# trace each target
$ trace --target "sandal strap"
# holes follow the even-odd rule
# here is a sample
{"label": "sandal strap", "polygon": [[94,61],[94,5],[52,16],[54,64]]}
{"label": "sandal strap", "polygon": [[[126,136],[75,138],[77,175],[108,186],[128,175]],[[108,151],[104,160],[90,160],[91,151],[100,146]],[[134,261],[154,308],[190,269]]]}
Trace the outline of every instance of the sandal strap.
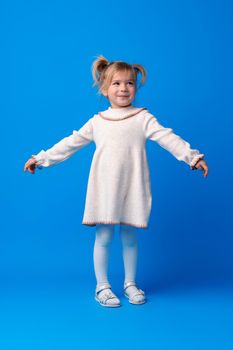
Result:
{"label": "sandal strap", "polygon": [[98,299],[104,304],[106,304],[108,300],[113,299],[117,299],[117,298],[114,294],[113,292],[109,292],[109,293],[104,295],[100,298]]}
{"label": "sandal strap", "polygon": [[132,281],[130,282],[126,282],[128,283],[124,284],[124,289],[125,291],[128,287],[132,286],[136,286],[136,283]]}
{"label": "sandal strap", "polygon": [[145,292],[138,288],[137,287],[138,291],[134,293],[131,297],[132,300],[135,296],[141,295],[145,296]]}
{"label": "sandal strap", "polygon": [[[106,305],[108,300],[113,299],[117,299],[116,295],[112,292],[111,287],[109,284],[105,284],[104,286],[99,289],[98,288],[98,292],[96,292],[96,297],[99,301],[102,304]],[[97,295],[102,291],[106,289],[109,289],[109,291],[101,296]]]}
{"label": "sandal strap", "polygon": [[111,285],[108,283],[104,283],[106,284],[102,284],[96,287],[96,295],[100,292],[106,289],[111,289]]}
{"label": "sandal strap", "polygon": [[131,297],[130,299],[132,299],[136,296],[141,295],[145,296],[145,292],[139,288],[137,286],[135,282],[129,282],[125,284],[124,290],[126,293],[126,289],[131,286],[135,286],[137,290]]}

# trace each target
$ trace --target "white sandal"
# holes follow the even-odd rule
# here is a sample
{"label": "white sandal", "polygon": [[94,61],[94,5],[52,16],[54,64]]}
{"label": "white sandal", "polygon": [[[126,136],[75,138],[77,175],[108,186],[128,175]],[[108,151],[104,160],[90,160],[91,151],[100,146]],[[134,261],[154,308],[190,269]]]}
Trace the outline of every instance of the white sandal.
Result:
{"label": "white sandal", "polygon": [[[95,293],[95,300],[98,301],[101,306],[108,307],[117,307],[121,306],[119,299],[116,296],[112,291],[111,289],[111,285],[107,283],[97,287]],[[105,289],[109,289],[109,291],[101,296],[99,296],[99,293]],[[108,303],[109,300],[114,300],[114,298],[116,302],[114,303]]]}
{"label": "white sandal", "polygon": [[[142,304],[144,304],[146,301],[145,292],[140,289],[137,287],[135,282],[129,282],[125,284],[124,285],[124,295],[128,298],[130,303],[133,304],[137,305]],[[126,291],[127,288],[131,286],[135,286],[137,289],[137,290],[130,298]],[[136,301],[135,298],[136,296],[140,296],[139,295],[144,297],[144,299],[140,301]]]}

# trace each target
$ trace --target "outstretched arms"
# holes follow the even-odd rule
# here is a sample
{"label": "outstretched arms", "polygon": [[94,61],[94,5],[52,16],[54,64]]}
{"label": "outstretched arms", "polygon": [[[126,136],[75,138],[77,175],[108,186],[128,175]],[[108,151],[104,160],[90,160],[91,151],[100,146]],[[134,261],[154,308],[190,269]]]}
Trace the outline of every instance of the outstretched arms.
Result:
{"label": "outstretched arms", "polygon": [[201,170],[205,170],[203,175],[205,178],[208,174],[208,167],[206,163],[203,159],[205,154],[201,154],[197,149],[191,149],[190,144],[179,136],[175,134],[171,128],[167,128],[163,127],[153,115],[147,114],[145,118],[144,130],[146,138],[156,142],[162,147],[171,153],[177,159],[185,162],[189,165],[192,170],[198,169]]}
{"label": "outstretched arms", "polygon": [[93,141],[93,133],[92,131],[91,118],[82,128],[77,131],[73,131],[73,134],[63,139],[46,151],[42,150],[36,155],[34,155],[26,162],[24,167],[24,171],[28,171],[34,175],[36,167],[48,167],[54,165],[63,161],[67,159],[73,155],[77,151],[87,145]]}

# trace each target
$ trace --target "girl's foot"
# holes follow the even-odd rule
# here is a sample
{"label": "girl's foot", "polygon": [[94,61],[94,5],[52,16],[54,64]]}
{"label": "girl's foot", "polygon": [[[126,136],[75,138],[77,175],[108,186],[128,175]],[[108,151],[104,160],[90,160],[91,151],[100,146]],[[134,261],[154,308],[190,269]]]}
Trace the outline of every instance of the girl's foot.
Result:
{"label": "girl's foot", "polygon": [[111,289],[111,285],[107,283],[102,285],[101,285],[96,288],[95,296],[95,300],[99,302],[99,304],[105,307],[117,307],[121,306],[120,301],[112,291]]}
{"label": "girl's foot", "polygon": [[143,291],[137,287],[135,282],[128,282],[124,284],[124,293],[127,298],[128,298],[130,303],[133,304],[144,304],[146,301],[146,299],[144,291]]}

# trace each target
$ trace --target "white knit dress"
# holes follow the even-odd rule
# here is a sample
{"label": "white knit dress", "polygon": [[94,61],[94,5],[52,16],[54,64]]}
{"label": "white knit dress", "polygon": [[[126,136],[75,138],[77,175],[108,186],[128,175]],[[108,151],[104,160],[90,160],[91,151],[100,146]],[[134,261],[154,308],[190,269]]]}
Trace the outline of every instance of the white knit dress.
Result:
{"label": "white knit dress", "polygon": [[147,229],[151,210],[152,201],[150,176],[145,146],[148,139],[156,142],[171,153],[176,158],[185,162],[192,168],[198,160],[205,156],[198,151],[190,148],[190,144],[174,133],[172,129],[163,127],[151,113],[145,108],[138,108],[131,106],[122,108],[110,108],[93,116],[77,131],[62,140],[46,151],[43,150],[35,156],[37,163],[43,167],[48,167],[63,161],[80,149],[94,141],[96,146],[92,161],[88,182],[83,220],[82,224],[92,226],[99,224],[124,224]]}

